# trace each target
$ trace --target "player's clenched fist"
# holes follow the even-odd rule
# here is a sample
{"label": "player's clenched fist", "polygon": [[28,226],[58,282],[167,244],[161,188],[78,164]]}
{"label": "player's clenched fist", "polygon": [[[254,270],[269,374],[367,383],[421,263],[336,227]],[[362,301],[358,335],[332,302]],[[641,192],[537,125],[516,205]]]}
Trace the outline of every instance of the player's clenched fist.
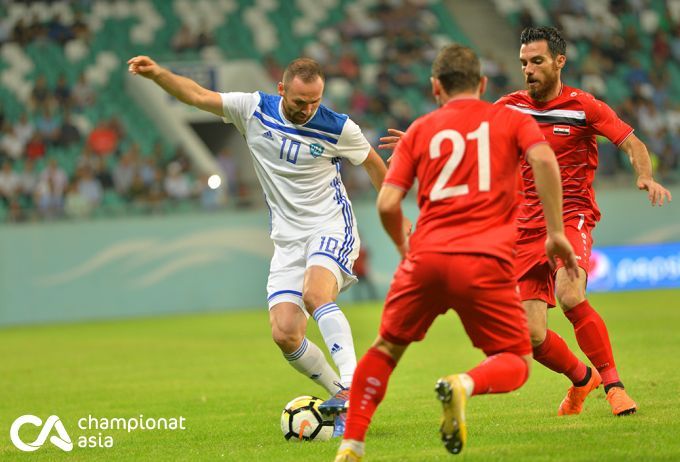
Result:
{"label": "player's clenched fist", "polygon": [[161,67],[154,61],[150,57],[146,56],[137,56],[128,60],[128,69],[130,73],[134,75],[138,74],[146,78],[153,79],[159,74]]}

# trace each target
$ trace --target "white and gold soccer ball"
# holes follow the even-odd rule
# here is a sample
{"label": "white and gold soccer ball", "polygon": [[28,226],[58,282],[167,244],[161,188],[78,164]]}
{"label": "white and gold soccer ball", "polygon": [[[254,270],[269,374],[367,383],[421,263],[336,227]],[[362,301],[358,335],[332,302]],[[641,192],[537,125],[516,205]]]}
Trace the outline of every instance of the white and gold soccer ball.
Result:
{"label": "white and gold soccer ball", "polygon": [[300,396],[290,401],[285,407],[281,415],[281,426],[282,432],[286,440],[291,441],[327,441],[333,436],[334,425],[332,420],[325,420],[317,408],[324,400],[311,396]]}

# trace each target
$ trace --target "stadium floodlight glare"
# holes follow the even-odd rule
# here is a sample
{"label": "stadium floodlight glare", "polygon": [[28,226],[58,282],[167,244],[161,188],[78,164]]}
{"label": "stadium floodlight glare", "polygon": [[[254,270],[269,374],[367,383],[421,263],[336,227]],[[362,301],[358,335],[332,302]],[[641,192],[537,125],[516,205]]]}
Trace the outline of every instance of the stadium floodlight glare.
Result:
{"label": "stadium floodlight glare", "polygon": [[220,187],[222,181],[220,176],[216,174],[212,174],[208,179],[208,186],[212,189],[214,190]]}

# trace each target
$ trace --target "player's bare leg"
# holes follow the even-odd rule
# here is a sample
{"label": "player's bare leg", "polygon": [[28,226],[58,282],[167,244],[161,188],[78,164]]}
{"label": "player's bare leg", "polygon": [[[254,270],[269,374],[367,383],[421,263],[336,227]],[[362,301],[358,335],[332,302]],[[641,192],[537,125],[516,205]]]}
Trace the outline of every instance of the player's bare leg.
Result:
{"label": "player's bare leg", "polygon": [[284,356],[291,366],[323,387],[330,393],[334,393],[338,390],[336,384],[339,379],[319,348],[305,337],[307,318],[301,307],[294,303],[288,302],[283,302],[275,305],[270,309],[270,321],[273,340],[281,350]]}
{"label": "player's bare leg", "polygon": [[547,302],[535,299],[522,301],[527,317],[531,342],[533,347],[534,359],[550,369],[564,375],[572,381],[572,385],[558,408],[558,415],[569,415],[578,414],[582,412],[584,402],[589,393],[599,386],[601,380],[597,371],[589,368],[572,353],[563,339],[556,333],[547,329]]}
{"label": "player's bare leg", "polygon": [[581,349],[587,356],[602,378],[606,394],[614,415],[620,416],[635,413],[637,409],[637,405],[627,394],[617,372],[611,344],[606,326],[599,314],[591,307],[586,297],[586,290],[587,276],[584,269],[579,268],[579,280],[570,280],[564,269],[560,268],[557,272],[556,281],[556,296],[566,316],[574,326],[576,338]]}

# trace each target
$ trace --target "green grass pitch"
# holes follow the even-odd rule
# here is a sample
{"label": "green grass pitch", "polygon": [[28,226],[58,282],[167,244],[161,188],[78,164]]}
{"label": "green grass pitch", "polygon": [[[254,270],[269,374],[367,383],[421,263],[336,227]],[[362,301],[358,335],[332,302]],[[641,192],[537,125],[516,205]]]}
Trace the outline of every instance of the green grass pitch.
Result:
{"label": "green grass pitch", "polygon": [[[292,461],[332,461],[338,442],[292,444],[282,438],[278,421],[282,406],[298,394],[323,395],[322,391],[287,365],[270,338],[266,310],[61,325],[17,327],[0,329],[0,460],[35,461]],[[474,397],[468,404],[469,442],[461,456],[450,456],[441,446],[437,431],[440,408],[434,397],[433,384],[439,376],[468,369],[483,357],[472,348],[454,313],[437,320],[425,341],[411,347],[392,377],[387,396],[376,415],[367,440],[367,461],[563,461],[680,460],[680,369],[680,290],[593,295],[590,300],[607,321],[621,376],[641,410],[633,417],[613,418],[601,389],[588,399],[583,415],[558,419],[556,409],[569,384],[566,379],[535,364],[529,382],[519,391],[506,395]],[[102,431],[114,439],[113,448],[76,448],[66,454],[48,442],[34,453],[21,453],[10,443],[9,430],[12,421],[23,414],[33,414],[45,419],[52,414],[58,415],[75,443],[80,434],[97,435],[96,431],[79,431],[76,419],[89,415],[97,417],[186,417],[187,431]],[[344,305],[355,334],[358,353],[363,353],[376,335],[381,305],[376,304]],[[549,324],[577,350],[571,326],[557,310],[551,310]],[[21,434],[24,441],[32,441],[40,430],[27,424]],[[321,345],[317,329],[311,322],[309,337]]]}

